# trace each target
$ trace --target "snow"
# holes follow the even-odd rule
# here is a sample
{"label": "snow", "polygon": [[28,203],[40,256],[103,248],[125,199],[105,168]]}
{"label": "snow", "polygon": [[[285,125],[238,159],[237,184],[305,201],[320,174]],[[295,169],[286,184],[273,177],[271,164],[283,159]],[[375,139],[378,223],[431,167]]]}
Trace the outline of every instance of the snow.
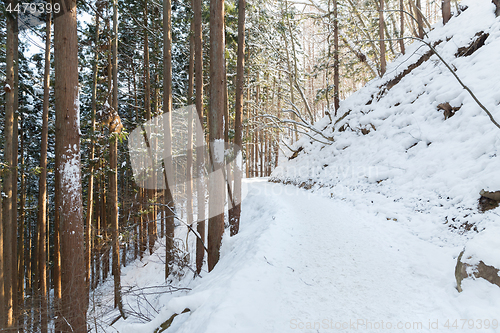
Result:
{"label": "snow", "polygon": [[223,139],[215,139],[213,143],[213,153],[214,163],[222,164],[224,162],[225,150],[225,144]]}
{"label": "snow", "polygon": [[[483,263],[500,268],[500,245],[499,208],[482,213],[477,208],[480,190],[500,191],[499,162],[500,132],[434,54],[379,97],[380,88],[428,52],[427,47],[415,42],[390,65],[384,77],[375,79],[342,103],[338,115],[350,114],[335,124],[322,119],[314,126],[335,141],[329,146],[303,136],[292,148],[304,148],[292,161],[283,156],[270,179],[244,180],[249,191],[242,203],[240,233],[230,238],[227,232],[223,238],[220,261],[212,272],[202,271],[200,279],[188,271],[169,281],[178,291],[165,284],[162,239],[154,253],[132,263],[122,271],[125,311],[144,314],[147,319],[133,314],[102,330],[124,332],[152,332],[174,314],[189,308],[190,312],[176,316],[168,332],[341,332],[393,330],[397,332],[499,332],[500,288],[482,279],[464,279],[461,294],[456,290],[455,267],[460,252],[465,249],[463,260],[471,264]],[[468,9],[443,27],[439,23],[429,34],[428,43],[442,42],[434,47],[496,118],[500,121],[500,61],[500,18],[495,18],[490,0],[465,0]],[[116,316],[117,310],[112,310],[112,279],[97,290],[107,295],[108,302],[102,302],[92,314],[102,312],[107,323]],[[490,34],[483,47],[467,57],[455,57],[458,48],[469,45],[479,30]],[[447,120],[437,106],[446,102],[461,108]],[[176,227],[176,238],[186,239],[186,227]],[[149,285],[153,292],[147,295],[138,292]],[[195,239],[190,235],[188,243],[192,250]],[[365,136],[361,129],[371,130]]]}
{"label": "snow", "polygon": [[61,181],[66,190],[65,192],[68,193],[70,202],[73,202],[78,195],[79,191],[81,191],[81,175],[80,154],[76,144],[72,147],[70,146],[66,147],[65,152],[62,156],[63,162],[60,171]]}
{"label": "snow", "polygon": [[[375,79],[342,103],[338,115],[351,111],[344,119],[324,129],[324,134],[334,138],[334,144],[326,146],[303,137],[294,147],[303,147],[297,158],[283,163],[272,174],[273,179],[296,184],[308,184],[316,192],[353,202],[367,210],[391,218],[397,218],[415,233],[438,244],[452,242],[462,246],[477,234],[465,232],[465,223],[474,224],[479,231],[486,230],[498,222],[498,211],[490,211],[484,214],[478,213],[477,204],[480,189],[493,191],[500,190],[500,180],[498,176],[500,132],[480,108],[435,55],[404,77],[378,100],[379,87],[395,77],[429,51],[417,41],[407,48],[407,53],[390,64],[384,77]],[[487,0],[462,2],[470,7],[459,16],[452,18],[449,23],[430,32],[428,42],[442,41],[436,48],[440,55],[449,62],[461,79],[490,111],[500,121],[500,84],[498,78],[500,67],[497,55],[500,51],[500,20],[494,16],[492,3]],[[467,57],[454,57],[459,47],[468,46],[480,30],[490,34],[483,47]],[[437,105],[446,102],[462,108],[452,117],[444,121],[443,112],[437,110]],[[449,235],[449,230],[456,230],[464,236]],[[359,133],[362,128],[370,129],[370,133],[366,135]],[[348,125],[344,133],[338,130]],[[492,243],[486,248],[495,248]]]}
{"label": "snow", "polygon": [[[483,281],[464,281],[464,292],[459,294],[455,287],[454,268],[460,247],[451,244],[440,246],[422,239],[413,233],[403,224],[364,210],[350,202],[337,198],[331,198],[290,185],[268,183],[264,180],[248,180],[249,194],[243,204],[240,234],[233,237],[224,236],[220,262],[211,273],[202,272],[202,278],[185,278],[179,284],[192,290],[173,294],[163,293],[149,299],[159,312],[147,323],[138,323],[136,319],[120,320],[112,327],[120,332],[152,332],[174,313],[181,313],[186,307],[192,311],[176,317],[167,332],[293,332],[303,327],[299,332],[328,332],[336,328],[340,332],[350,332],[358,330],[374,331],[369,327],[399,328],[397,332],[425,332],[446,331],[445,322],[463,319],[498,320],[498,309],[500,305],[500,289]],[[163,285],[163,266],[160,249],[158,256],[153,255],[124,269],[122,280],[123,285]],[[403,328],[407,325],[420,325],[417,330]],[[480,331],[497,332],[491,327]]]}

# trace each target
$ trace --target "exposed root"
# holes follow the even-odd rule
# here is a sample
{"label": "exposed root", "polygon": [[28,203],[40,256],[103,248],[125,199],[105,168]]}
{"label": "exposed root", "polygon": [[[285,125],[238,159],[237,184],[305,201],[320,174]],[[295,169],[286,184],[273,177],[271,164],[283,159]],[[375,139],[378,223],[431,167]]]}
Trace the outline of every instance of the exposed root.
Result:
{"label": "exposed root", "polygon": [[484,31],[481,31],[476,34],[474,39],[470,45],[468,46],[459,48],[456,54],[455,53],[455,57],[466,57],[471,55],[480,48],[485,45],[485,42],[489,35],[487,32],[485,35]]}

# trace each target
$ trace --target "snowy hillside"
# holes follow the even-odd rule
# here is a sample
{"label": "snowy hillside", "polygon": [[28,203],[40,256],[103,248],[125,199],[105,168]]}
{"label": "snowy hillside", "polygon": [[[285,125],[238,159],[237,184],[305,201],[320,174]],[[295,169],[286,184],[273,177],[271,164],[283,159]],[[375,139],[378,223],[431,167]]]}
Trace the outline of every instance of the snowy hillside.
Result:
{"label": "snowy hillside", "polygon": [[[401,56],[392,63],[383,77],[374,80],[342,103],[333,125],[325,118],[315,125],[334,141],[329,146],[303,137],[295,146],[299,153],[273,171],[272,180],[304,186],[333,197],[348,200],[369,210],[406,224],[423,238],[446,242],[450,236],[447,230],[462,234],[472,230],[493,229],[498,222],[498,210],[478,213],[479,190],[500,191],[499,166],[500,131],[440,60],[426,45],[416,41],[408,48],[406,55]],[[500,19],[495,17],[493,4],[487,0],[462,1],[468,8],[443,27],[438,26],[428,34],[427,40],[446,61],[496,119],[500,121]],[[444,102],[457,109],[448,119],[438,106]],[[470,233],[466,237],[474,237],[476,233]],[[319,140],[326,141],[323,137],[316,135]]]}
{"label": "snowy hillside", "polygon": [[[498,207],[484,211],[478,205],[481,191],[500,191],[499,166],[500,131],[428,46],[416,41],[407,48],[407,53],[388,66],[387,73],[342,102],[337,118],[332,122],[326,117],[314,125],[325,135],[314,135],[318,140],[333,139],[329,145],[304,137],[295,143],[296,154],[283,161],[268,180],[247,180],[248,194],[242,205],[241,232],[234,237],[224,236],[220,261],[212,272],[202,272],[202,278],[194,278],[190,272],[174,284],[181,289],[168,294],[163,279],[162,249],[123,270],[125,310],[131,315],[107,327],[118,311],[106,313],[107,322],[95,331],[144,332],[162,332],[161,325],[172,324],[163,332],[353,332],[357,331],[378,332],[388,329],[397,332],[499,332],[500,288],[480,278],[462,280],[462,293],[457,290],[455,270],[461,250],[468,270],[480,262],[500,268],[500,220]],[[471,0],[461,2],[469,7],[444,26],[436,25],[426,39],[498,121],[500,117],[500,25],[490,0]],[[106,294],[112,289],[112,280],[98,291]],[[182,238],[183,231],[176,228],[177,236]],[[96,307],[94,316],[104,309]],[[126,285],[137,289],[127,291]]]}

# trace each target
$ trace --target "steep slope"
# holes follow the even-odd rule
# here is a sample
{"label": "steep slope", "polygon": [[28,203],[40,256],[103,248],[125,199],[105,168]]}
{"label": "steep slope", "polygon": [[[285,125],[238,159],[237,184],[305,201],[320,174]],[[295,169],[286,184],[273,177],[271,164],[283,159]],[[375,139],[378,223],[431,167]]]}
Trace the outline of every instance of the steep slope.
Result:
{"label": "steep slope", "polygon": [[[331,123],[326,117],[315,126],[334,141],[328,145],[303,137],[294,147],[300,152],[273,171],[271,180],[304,186],[330,196],[352,201],[367,209],[408,224],[413,231],[425,238],[450,241],[445,228],[467,234],[471,230],[480,231],[499,222],[497,209],[481,214],[478,205],[479,190],[500,191],[499,165],[500,131],[430,48],[416,40],[407,50],[407,54],[401,56],[388,66],[387,73],[381,78],[375,79],[342,103],[338,114],[343,116]],[[451,67],[496,119],[500,120],[500,18],[495,17],[493,4],[488,0],[462,1],[468,8],[443,27],[438,25],[425,39]],[[443,112],[442,107],[455,109]]]}

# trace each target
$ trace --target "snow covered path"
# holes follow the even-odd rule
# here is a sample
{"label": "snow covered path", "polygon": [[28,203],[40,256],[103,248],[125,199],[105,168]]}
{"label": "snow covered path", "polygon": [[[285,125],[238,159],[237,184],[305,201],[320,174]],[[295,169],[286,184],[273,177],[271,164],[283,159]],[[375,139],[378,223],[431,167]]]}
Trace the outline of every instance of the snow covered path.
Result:
{"label": "snow covered path", "polygon": [[[464,292],[459,295],[455,288],[454,268],[460,247],[444,248],[425,242],[394,221],[356,210],[348,203],[324,197],[290,185],[273,184],[260,180],[249,182],[249,193],[244,202],[241,231],[236,237],[224,239],[222,258],[214,271],[194,281],[189,296],[173,299],[167,308],[181,312],[184,307],[190,307],[193,311],[177,317],[168,332],[250,332],[381,332],[387,330],[395,332],[497,332],[490,323],[494,319],[499,320],[500,292],[484,281],[465,282]],[[481,320],[483,329],[469,329],[462,319]],[[487,318],[490,329],[484,328]],[[155,319],[155,326],[162,322]],[[162,316],[163,321],[169,316]]]}

